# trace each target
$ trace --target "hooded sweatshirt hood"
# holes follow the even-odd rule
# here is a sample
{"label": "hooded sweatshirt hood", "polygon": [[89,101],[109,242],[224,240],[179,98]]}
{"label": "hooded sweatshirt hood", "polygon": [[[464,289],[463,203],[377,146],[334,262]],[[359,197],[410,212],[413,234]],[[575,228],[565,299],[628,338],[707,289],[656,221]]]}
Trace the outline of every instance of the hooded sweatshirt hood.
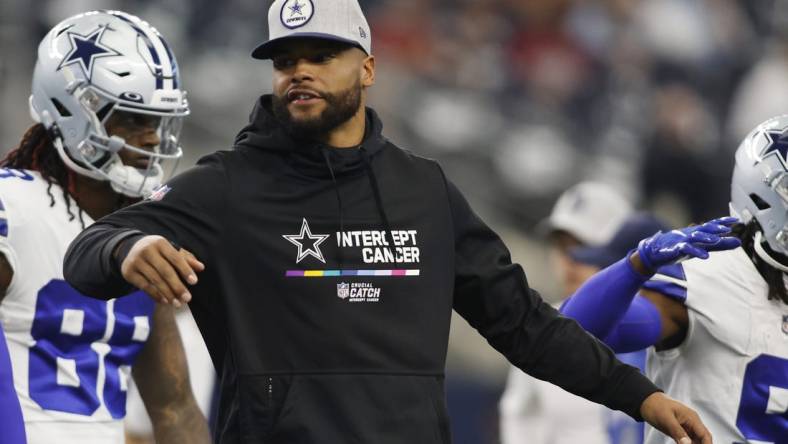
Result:
{"label": "hooded sweatshirt hood", "polygon": [[300,140],[288,133],[275,117],[272,110],[272,95],[268,94],[260,97],[256,103],[250,116],[250,122],[240,131],[235,140],[235,149],[258,149],[290,156],[294,165],[300,172],[313,177],[330,178],[332,174],[341,175],[362,171],[364,164],[363,156],[374,157],[387,144],[387,140],[382,134],[383,125],[376,112],[370,108],[366,107],[366,121],[364,138],[358,148],[335,148],[316,141]]}
{"label": "hooded sweatshirt hood", "polygon": [[[344,205],[337,178],[366,173],[372,190],[378,214],[385,229],[384,235],[387,239],[391,234],[389,219],[382,202],[378,181],[372,166],[372,159],[389,143],[382,134],[382,122],[372,108],[365,108],[366,117],[365,134],[361,144],[356,148],[335,148],[319,142],[298,139],[286,131],[273,114],[272,107],[272,95],[268,94],[259,98],[250,116],[250,123],[241,130],[235,141],[235,149],[261,150],[286,156],[288,161],[299,174],[321,180],[330,179],[337,202],[340,231],[344,231]],[[340,264],[345,260],[340,253],[338,260]]]}

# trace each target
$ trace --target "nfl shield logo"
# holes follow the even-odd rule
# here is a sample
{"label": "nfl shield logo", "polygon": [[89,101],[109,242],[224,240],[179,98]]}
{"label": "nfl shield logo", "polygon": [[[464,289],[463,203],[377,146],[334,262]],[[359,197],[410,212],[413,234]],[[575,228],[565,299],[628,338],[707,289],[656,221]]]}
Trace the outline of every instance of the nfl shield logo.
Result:
{"label": "nfl shield logo", "polygon": [[783,315],[782,329],[783,333],[788,334],[788,315]]}
{"label": "nfl shield logo", "polygon": [[[349,297],[349,287],[350,287],[348,283],[338,283],[337,286],[337,296],[342,299],[345,299]],[[785,330],[785,325],[784,328]]]}
{"label": "nfl shield logo", "polygon": [[162,184],[153,191],[147,198],[147,200],[154,201],[158,201],[162,200],[165,195],[171,191],[171,186],[164,184]]}

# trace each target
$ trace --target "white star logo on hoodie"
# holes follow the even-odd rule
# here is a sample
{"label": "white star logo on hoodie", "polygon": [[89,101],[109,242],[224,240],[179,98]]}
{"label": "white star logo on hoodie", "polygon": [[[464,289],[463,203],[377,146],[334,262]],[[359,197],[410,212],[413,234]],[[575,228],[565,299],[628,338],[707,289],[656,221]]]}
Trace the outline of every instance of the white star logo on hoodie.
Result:
{"label": "white star logo on hoodie", "polygon": [[[298,246],[298,255],[296,261],[297,264],[306,257],[310,255],[322,262],[325,263],[325,260],[319,247],[319,245],[327,239],[330,235],[317,234],[313,235],[310,230],[307,220],[304,217],[302,224],[301,229],[299,234],[291,235],[283,235],[284,238],[294,245]],[[310,244],[310,247],[304,248],[305,244]]]}

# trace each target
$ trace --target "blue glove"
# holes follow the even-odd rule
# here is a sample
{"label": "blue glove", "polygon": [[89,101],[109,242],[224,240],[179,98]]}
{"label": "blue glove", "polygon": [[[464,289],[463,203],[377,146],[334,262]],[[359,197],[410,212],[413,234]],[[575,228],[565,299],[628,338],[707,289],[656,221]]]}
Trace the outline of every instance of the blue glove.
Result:
{"label": "blue glove", "polygon": [[738,219],[731,217],[724,217],[707,222],[703,224],[663,233],[659,232],[649,238],[642,240],[639,244],[637,250],[640,258],[644,265],[651,270],[656,270],[660,267],[678,262],[693,257],[704,259],[708,258],[708,252],[734,249],[740,246],[742,242],[737,238],[724,236],[730,233],[732,225],[738,223]]}

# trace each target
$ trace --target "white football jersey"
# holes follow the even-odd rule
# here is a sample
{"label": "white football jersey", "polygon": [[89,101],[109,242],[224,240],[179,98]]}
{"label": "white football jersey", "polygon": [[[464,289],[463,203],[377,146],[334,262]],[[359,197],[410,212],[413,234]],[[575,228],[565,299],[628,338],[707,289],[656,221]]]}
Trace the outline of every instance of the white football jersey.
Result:
{"label": "white football jersey", "polygon": [[[643,426],[621,411],[612,411],[601,405],[572,394],[553,384],[535,378],[512,366],[510,370],[505,389],[499,403],[501,444],[642,444]],[[622,361],[642,369],[644,364],[645,351],[617,355]]]}
{"label": "white football jersey", "polygon": [[[13,278],[0,307],[0,315],[5,331],[12,363],[15,387],[20,399],[29,443],[124,443],[122,419],[125,415],[127,383],[132,363],[149,336],[154,303],[142,292],[107,302],[89,298],[78,293],[63,280],[62,269],[64,256],[69,244],[82,230],[77,205],[71,200],[71,213],[77,217],[70,219],[60,186],[52,185],[48,196],[46,183],[37,172],[0,169],[0,251],[6,256],[14,271]],[[86,213],[81,217],[87,226],[93,222]]]}
{"label": "white football jersey", "polygon": [[565,391],[559,387],[544,381],[539,380],[512,366],[507,382],[507,386],[499,405],[501,443],[506,444],[572,444],[576,443],[599,444],[610,444],[605,426],[605,408]]}
{"label": "white football jersey", "polygon": [[[749,443],[788,444],[788,305],[767,298],[768,286],[742,248],[712,254],[708,260],[691,260],[673,267],[669,275],[657,275],[655,279],[670,283],[674,287],[671,296],[684,300],[689,316],[689,325],[686,339],[678,348],[657,352],[650,348],[647,363],[647,375],[670,396],[686,403],[697,411],[718,444]],[[666,444],[674,441],[647,426],[645,444]]]}

